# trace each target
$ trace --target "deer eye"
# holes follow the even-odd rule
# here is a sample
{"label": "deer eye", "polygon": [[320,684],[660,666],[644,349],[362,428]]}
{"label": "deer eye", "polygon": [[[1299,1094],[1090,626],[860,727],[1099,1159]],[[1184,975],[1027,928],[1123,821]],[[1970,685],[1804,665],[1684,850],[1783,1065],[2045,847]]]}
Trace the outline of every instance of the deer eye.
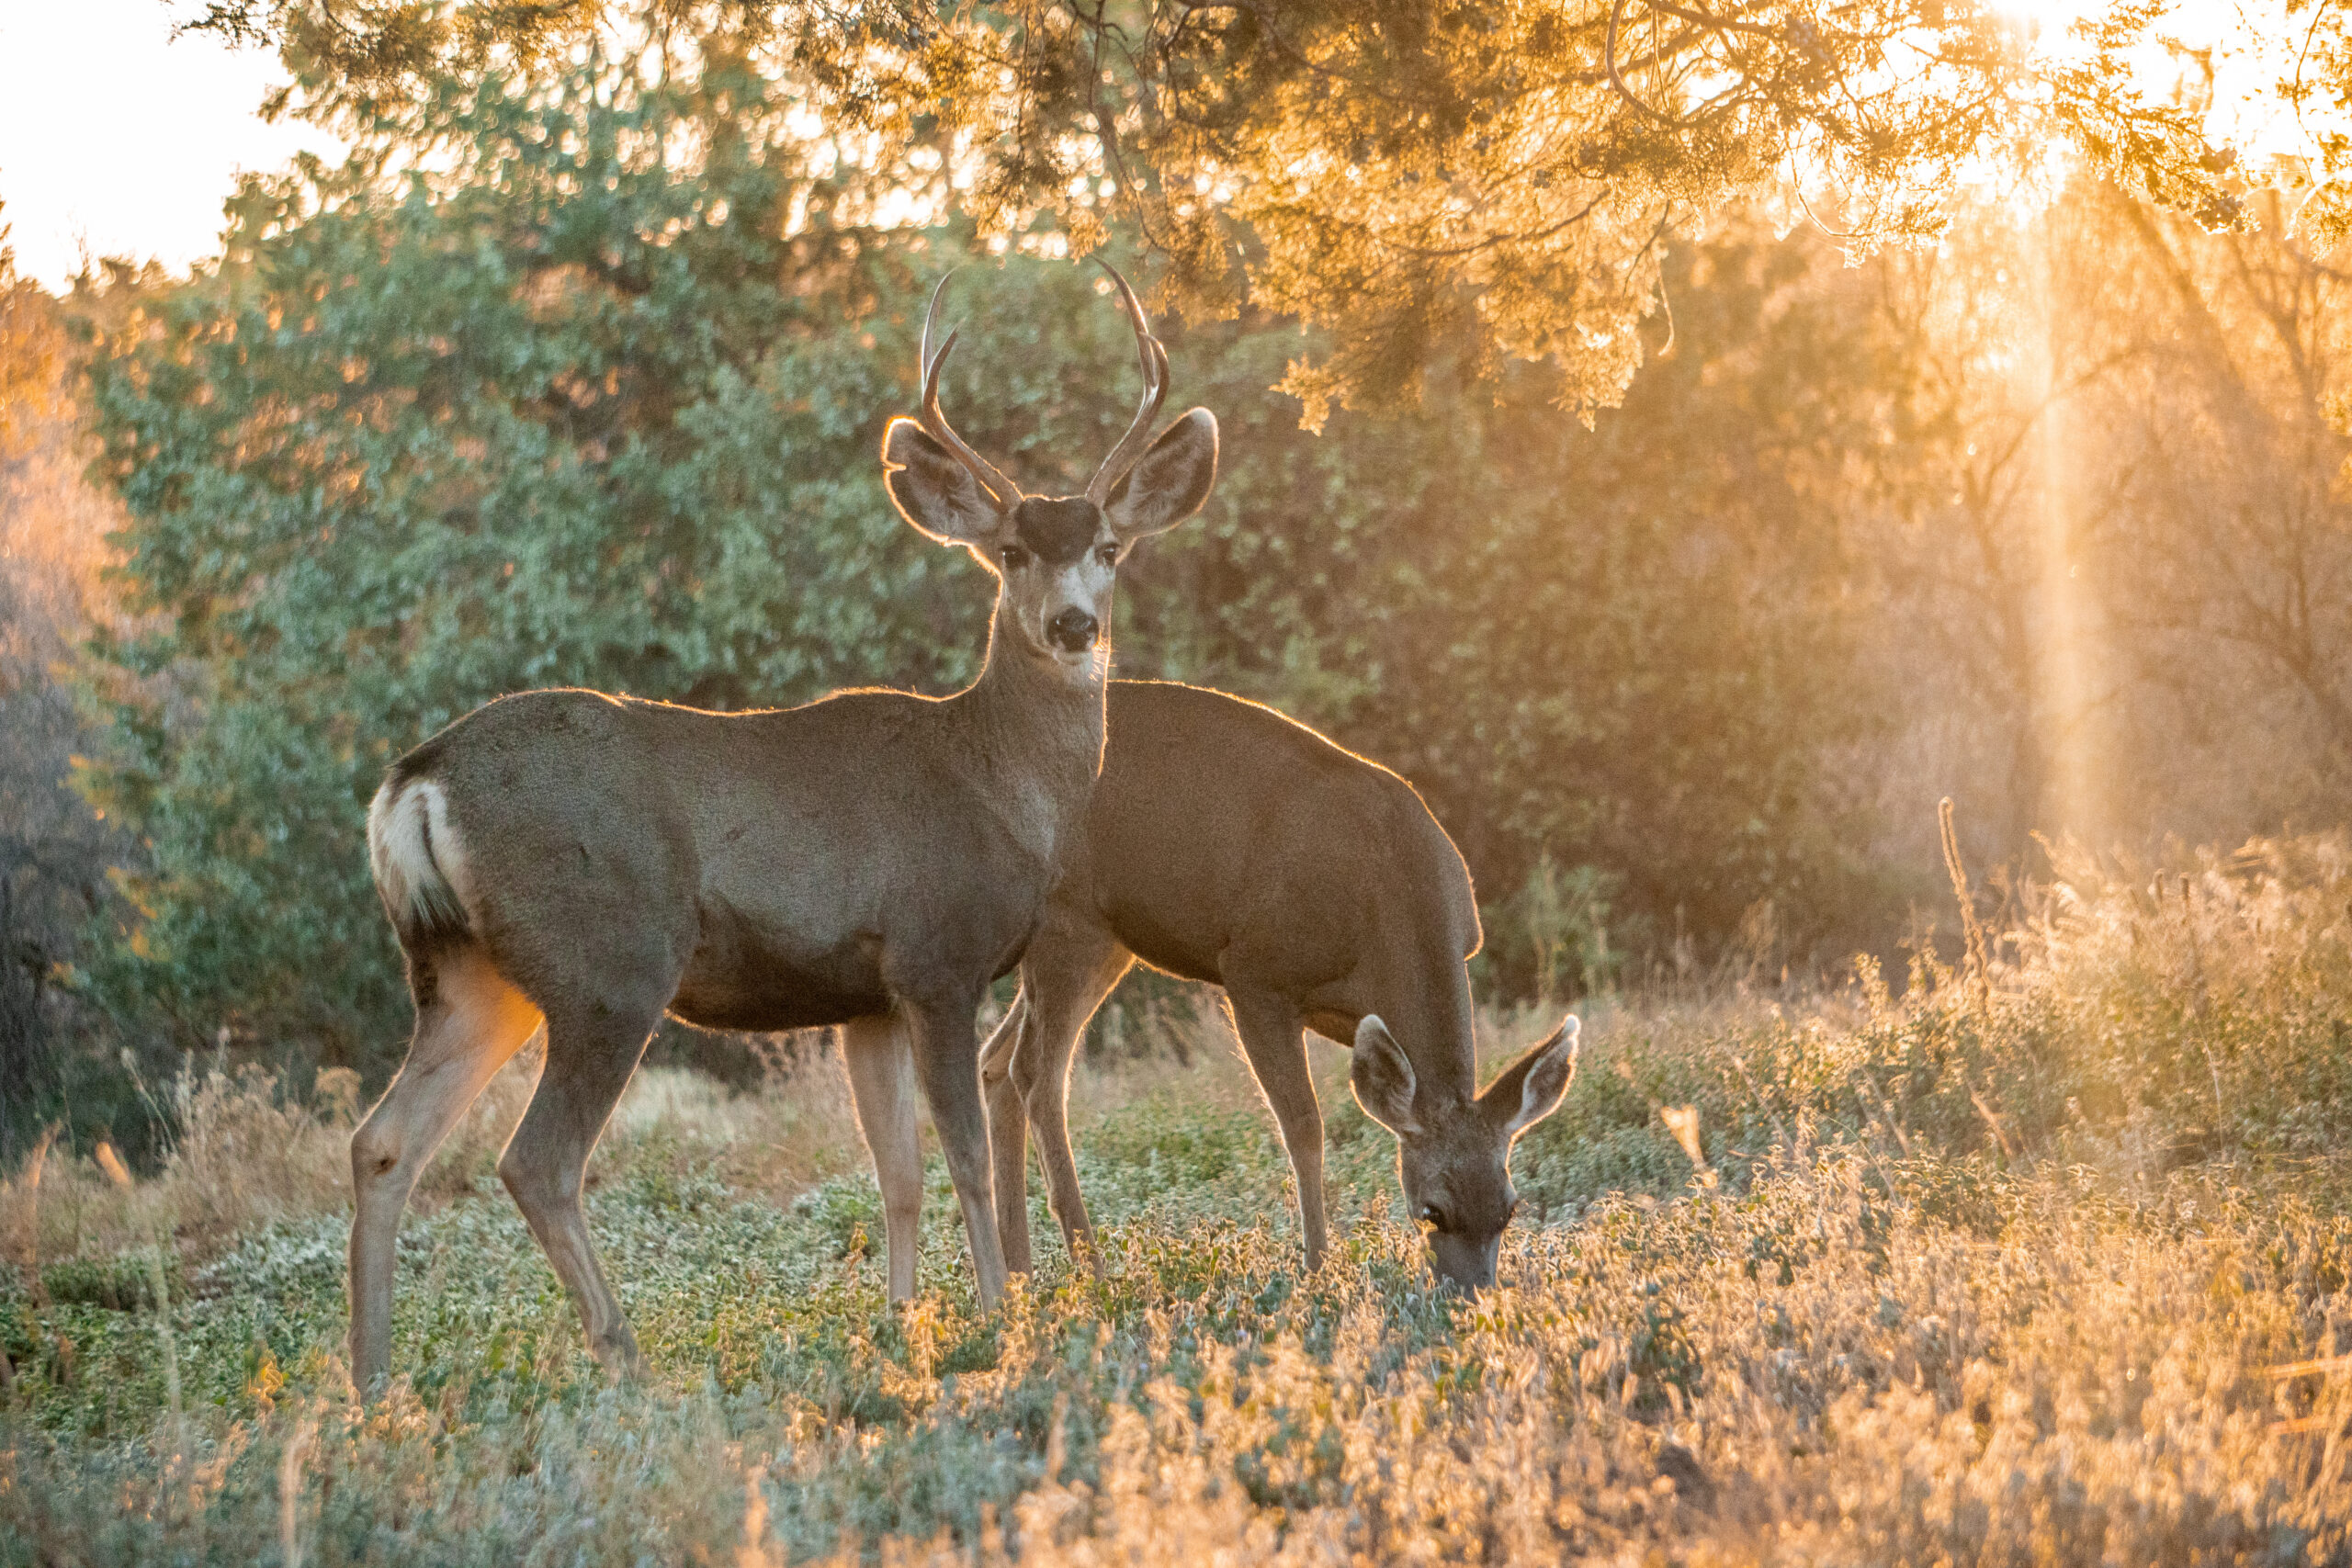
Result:
{"label": "deer eye", "polygon": [[1424,1204],[1420,1210],[1419,1217],[1421,1223],[1436,1230],[1445,1229],[1442,1212],[1435,1204]]}
{"label": "deer eye", "polygon": [[1102,564],[1106,567],[1115,567],[1120,556],[1119,546],[1115,543],[1107,543],[1099,547],[1097,554]]}
{"label": "deer eye", "polygon": [[1029,564],[1029,551],[1018,545],[1007,545],[1001,552],[1001,561],[1006,570],[1020,570]]}

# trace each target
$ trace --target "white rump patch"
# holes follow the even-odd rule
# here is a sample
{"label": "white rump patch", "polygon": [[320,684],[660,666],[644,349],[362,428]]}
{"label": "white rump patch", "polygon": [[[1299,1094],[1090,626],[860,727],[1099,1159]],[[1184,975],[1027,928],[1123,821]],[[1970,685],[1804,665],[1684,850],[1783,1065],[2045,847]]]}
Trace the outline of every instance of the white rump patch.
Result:
{"label": "white rump patch", "polygon": [[389,779],[374,798],[369,810],[368,836],[372,877],[397,928],[403,932],[437,926],[462,929],[469,925],[473,892],[466,848],[449,819],[446,794],[432,779],[411,779],[396,787]]}

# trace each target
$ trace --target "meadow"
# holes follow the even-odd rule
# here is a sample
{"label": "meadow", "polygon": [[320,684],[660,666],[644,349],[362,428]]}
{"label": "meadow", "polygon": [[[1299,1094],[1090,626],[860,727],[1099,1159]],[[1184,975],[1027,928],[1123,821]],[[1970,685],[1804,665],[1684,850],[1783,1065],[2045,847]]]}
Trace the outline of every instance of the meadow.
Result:
{"label": "meadow", "polygon": [[[1989,928],[1965,921],[1955,966],[1921,943],[1911,974],[1804,986],[1733,959],[1586,1003],[1586,1050],[1564,1110],[1521,1142],[1500,1289],[1473,1303],[1434,1296],[1395,1191],[1392,1142],[1347,1099],[1344,1052],[1321,1051],[1338,1256],[1304,1278],[1282,1152],[1210,998],[1162,993],[1099,1029],[1075,1094],[1080,1168],[1108,1254],[1097,1279],[1042,1242],[1040,1272],[994,1314],[976,1311],[952,1197],[934,1160],[920,1302],[896,1312],[883,1299],[880,1212],[836,1063],[817,1051],[742,1095],[674,1067],[642,1073],[592,1167],[591,1221],[653,1370],[641,1386],[609,1386],[583,1350],[576,1317],[491,1168],[529,1084],[527,1064],[499,1079],[435,1166],[403,1231],[391,1393],[363,1404],[339,1361],[354,1083],[329,1074],[309,1103],[197,1059],[158,1095],[177,1135],[150,1175],[44,1152],[0,1187],[0,1563],[1536,1562],[2324,1563],[2352,1560],[2352,845],[2341,837],[2262,842],[2156,871],[2063,853],[2048,885],[2010,890]],[[1497,1064],[1554,1020],[1536,1010],[1489,1015],[1481,1059]]]}

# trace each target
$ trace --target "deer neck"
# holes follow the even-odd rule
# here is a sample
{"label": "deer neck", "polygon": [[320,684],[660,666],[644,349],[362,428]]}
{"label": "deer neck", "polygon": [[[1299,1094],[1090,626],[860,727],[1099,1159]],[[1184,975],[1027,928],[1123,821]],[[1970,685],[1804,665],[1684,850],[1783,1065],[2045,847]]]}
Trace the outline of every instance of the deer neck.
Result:
{"label": "deer neck", "polygon": [[1419,1092],[1458,1101],[1475,1099],[1477,1091],[1474,1006],[1464,965],[1458,957],[1428,953],[1417,944],[1396,950],[1388,960],[1391,974],[1422,981],[1407,994],[1388,998],[1380,1013],[1413,1066]]}
{"label": "deer neck", "polygon": [[1016,839],[1048,861],[1056,860],[1086,809],[1101,767],[1104,736],[1108,649],[1101,649],[1085,678],[1078,678],[1026,648],[1010,626],[1001,596],[992,619],[988,654],[980,676],[954,700],[968,760],[999,801],[999,817]]}

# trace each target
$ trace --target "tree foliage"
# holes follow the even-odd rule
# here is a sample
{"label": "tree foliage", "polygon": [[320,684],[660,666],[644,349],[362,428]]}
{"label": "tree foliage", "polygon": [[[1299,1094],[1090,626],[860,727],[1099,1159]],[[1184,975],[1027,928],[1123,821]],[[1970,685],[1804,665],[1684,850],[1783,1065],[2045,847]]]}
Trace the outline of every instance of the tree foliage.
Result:
{"label": "tree foliage", "polygon": [[1255,0],[1207,6],[1154,0],[1016,0],[988,6],[919,0],[667,0],[628,16],[595,1],[215,0],[193,26],[278,44],[300,73],[309,113],[363,112],[436,81],[545,54],[618,27],[668,40],[713,25],[808,80],[829,123],[870,132],[885,149],[928,151],[987,232],[1011,235],[1046,213],[1081,252],[1129,232],[1163,259],[1171,299],[1220,314],[1250,303],[1323,329],[1324,351],[1292,360],[1283,379],[1317,426],[1334,400],[1393,410],[1436,378],[1491,383],[1510,361],[1551,360],[1560,405],[1582,416],[1617,400],[1643,357],[1642,322],[1657,305],[1663,243],[1757,197],[1812,199],[1855,252],[1940,232],[1945,195],[1962,168],[2071,145],[2099,172],[2214,226],[2238,221],[2228,157],[2207,147],[2190,107],[2150,99],[2128,64],[2162,7],[2154,0],[2124,0],[2086,25],[2086,51],[2045,55],[1990,0],[1775,0],[1723,7],[1684,0]]}
{"label": "tree foliage", "polygon": [[[114,996],[190,1023],[209,1014],[297,1022],[335,1059],[394,1013],[395,978],[353,843],[356,815],[390,757],[488,696],[520,687],[580,682],[725,705],[753,690],[785,698],[883,675],[940,684],[967,669],[980,609],[943,555],[918,548],[872,504],[872,437],[899,400],[886,355],[831,329],[871,310],[885,259],[855,225],[832,220],[810,141],[786,134],[764,83],[721,62],[687,83],[639,86],[624,65],[591,62],[535,87],[449,82],[379,130],[352,164],[250,182],[233,205],[228,252],[213,274],[151,293],[91,366],[106,464],[130,510],[123,574],[132,610],[160,618],[154,634],[112,646],[119,729],[130,751],[101,779],[103,795],[152,838],[153,872],[131,882],[136,931],[95,978]],[[431,135],[456,159],[435,189],[384,175],[381,153]],[[693,141],[691,176],[672,162]]]}
{"label": "tree foliage", "polygon": [[76,938],[106,895],[107,866],[128,849],[74,792],[69,780],[70,759],[93,739],[63,671],[102,599],[97,580],[104,533],[114,520],[105,496],[84,480],[72,334],[65,310],[36,286],[17,276],[5,227],[0,227],[0,1162],[40,1136],[40,1119],[64,1087],[73,1024],[56,980],[76,952]]}

